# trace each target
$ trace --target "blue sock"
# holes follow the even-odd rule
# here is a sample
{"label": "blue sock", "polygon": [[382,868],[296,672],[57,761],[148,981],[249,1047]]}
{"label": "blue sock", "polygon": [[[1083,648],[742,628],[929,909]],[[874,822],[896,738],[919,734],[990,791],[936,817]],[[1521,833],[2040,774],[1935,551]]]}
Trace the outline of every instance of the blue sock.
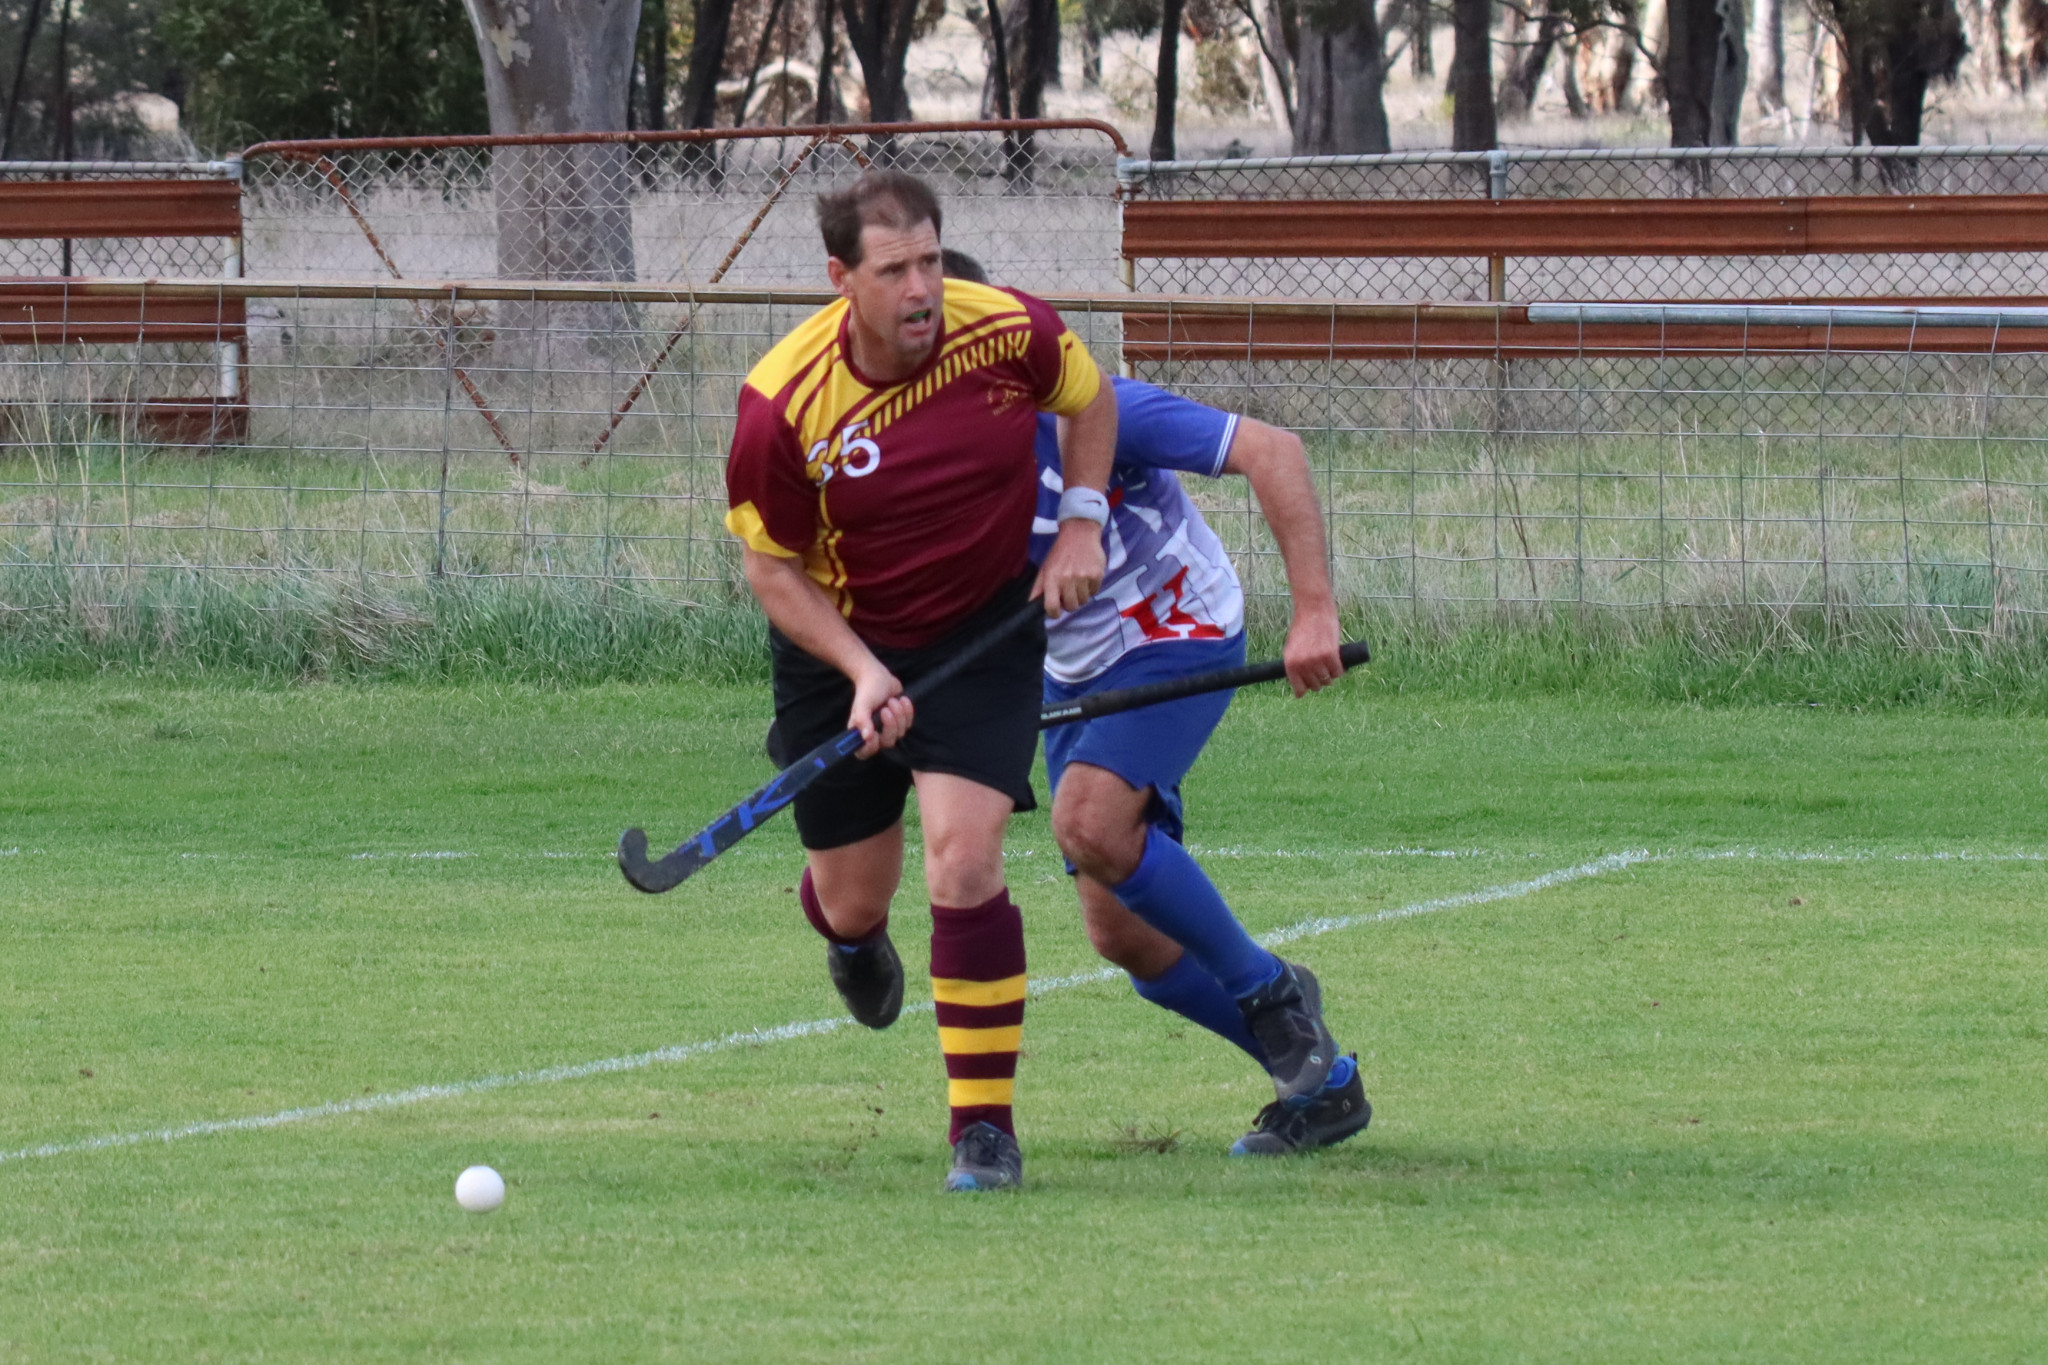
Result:
{"label": "blue sock", "polygon": [[1137,869],[1123,882],[1110,888],[1120,901],[1146,923],[1178,942],[1234,999],[1249,995],[1278,975],[1280,961],[1254,942],[1235,918],[1226,902],[1191,855],[1156,826],[1149,827],[1144,851]]}
{"label": "blue sock", "polygon": [[1191,954],[1184,953],[1167,972],[1152,981],[1130,978],[1136,991],[1143,999],[1179,1014],[1245,1051],[1263,1070],[1268,1069],[1264,1052],[1246,1027],[1236,1002],[1215,978],[1205,971]]}

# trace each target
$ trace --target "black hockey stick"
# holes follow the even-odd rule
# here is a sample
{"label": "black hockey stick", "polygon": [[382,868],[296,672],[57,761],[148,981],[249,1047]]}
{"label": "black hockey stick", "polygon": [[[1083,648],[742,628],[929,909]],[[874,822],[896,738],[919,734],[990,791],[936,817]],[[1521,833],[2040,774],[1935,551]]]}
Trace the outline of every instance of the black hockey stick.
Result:
{"label": "black hockey stick", "polygon": [[[638,890],[652,894],[669,891],[735,844],[790,803],[796,795],[825,772],[856,753],[864,741],[858,729],[849,728],[792,763],[769,782],[658,861],[649,859],[646,832],[636,827],[621,835],[617,856],[623,876]],[[945,684],[992,647],[1042,617],[1043,606],[1035,600],[1000,625],[966,645],[959,653],[907,687],[905,694],[914,704]]]}
{"label": "black hockey stick", "polygon": [[[1042,708],[1039,718],[1039,729],[1047,729],[1193,696],[1281,679],[1287,675],[1283,661],[1274,660],[1089,695],[1061,705]],[[1363,639],[1342,645],[1339,657],[1345,670],[1370,661],[1368,645]]]}

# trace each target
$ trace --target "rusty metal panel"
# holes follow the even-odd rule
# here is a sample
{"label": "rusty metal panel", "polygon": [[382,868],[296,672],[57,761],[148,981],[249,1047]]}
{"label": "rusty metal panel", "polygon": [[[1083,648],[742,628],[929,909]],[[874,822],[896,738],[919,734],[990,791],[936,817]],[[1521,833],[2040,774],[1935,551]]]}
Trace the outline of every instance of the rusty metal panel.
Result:
{"label": "rusty metal panel", "polygon": [[1128,258],[1203,257],[1556,257],[1699,256],[2048,250],[2048,195],[1926,197],[1909,199],[1852,198],[1709,200],[1350,201],[1346,202],[1223,201],[1136,201],[1125,207],[1123,251]]}
{"label": "rusty metal panel", "polygon": [[158,180],[17,181],[0,186],[0,238],[112,238],[240,236],[241,232],[241,191],[238,183],[227,180]]}
{"label": "rusty metal panel", "polygon": [[99,294],[53,287],[0,289],[0,345],[53,345],[69,343],[196,342],[238,341],[246,336],[246,302],[238,297],[201,296],[169,297],[140,294]]}
{"label": "rusty metal panel", "polygon": [[1524,201],[1132,202],[1124,211],[1124,254],[1129,257],[1425,257],[1661,255],[1749,255],[1795,253],[1807,250],[1805,200],[1764,200]]}
{"label": "rusty metal panel", "polygon": [[1930,196],[1907,198],[1819,198],[1808,200],[1808,250],[1819,253],[2048,251],[2048,195],[2013,195],[2009,196]]}
{"label": "rusty metal panel", "polygon": [[1242,318],[1188,314],[1128,314],[1124,326],[1124,357],[1134,363],[1190,363],[1203,360],[1375,360],[1485,358],[1564,358],[1585,356],[1770,355],[1837,353],[1898,353],[1972,355],[2048,352],[2048,330],[1936,329],[1769,327],[1530,323],[1525,308],[1507,308],[1494,320],[1435,315],[1423,308],[1407,319],[1285,316]]}

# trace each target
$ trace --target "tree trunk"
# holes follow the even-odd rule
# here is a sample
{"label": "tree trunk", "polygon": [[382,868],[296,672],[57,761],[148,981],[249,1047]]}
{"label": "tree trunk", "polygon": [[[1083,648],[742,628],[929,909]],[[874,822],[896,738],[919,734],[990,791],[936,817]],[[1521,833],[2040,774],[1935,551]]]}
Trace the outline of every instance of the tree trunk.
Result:
{"label": "tree trunk", "polygon": [[[616,131],[623,127],[640,17],[640,0],[582,0],[576,4],[530,4],[522,0],[464,0],[480,43],[491,129],[495,134],[539,134]],[[608,144],[496,148],[492,158],[500,278],[629,281],[635,272],[628,158],[624,145]],[[586,353],[604,349],[600,342],[617,335],[624,314],[613,305],[525,305],[505,305],[499,311],[502,360],[550,365],[568,362],[569,340],[581,334]],[[544,336],[549,354],[536,357],[529,347]]]}
{"label": "tree trunk", "polygon": [[[616,131],[623,127],[641,0],[584,0],[576,9],[510,0],[465,0],[482,52],[489,122],[496,135]],[[623,148],[603,145],[499,149],[492,162],[498,197],[500,274],[517,279],[633,279],[633,251]]]}
{"label": "tree trunk", "polygon": [[1411,74],[1417,78],[1435,75],[1433,43],[1433,32],[1435,17],[1432,0],[1410,0],[1407,9],[1407,26],[1409,34]]}
{"label": "tree trunk", "polygon": [[1291,66],[1298,66],[1300,52],[1298,7],[1295,0],[1268,0],[1280,37],[1280,44],[1286,53]]}
{"label": "tree trunk", "polygon": [[1294,55],[1298,41],[1298,25],[1291,25],[1283,16],[1279,0],[1263,0],[1264,16],[1260,18],[1252,0],[1244,0],[1244,13],[1253,21],[1254,29],[1273,86],[1268,99],[1277,96],[1277,103],[1291,131],[1295,123],[1294,72]]}
{"label": "tree trunk", "polygon": [[734,0],[696,0],[692,39],[680,113],[683,128],[706,129],[716,126],[717,85],[721,77],[730,33]]}
{"label": "tree trunk", "polygon": [[1019,78],[1015,85],[1017,96],[1017,117],[1025,119],[1044,118],[1044,93],[1048,85],[1057,82],[1060,31],[1058,0],[1012,0],[1012,11],[1022,8],[1024,18]]}
{"label": "tree trunk", "polygon": [[1668,35],[1663,74],[1671,131],[1672,147],[1711,146],[1712,100],[1716,62],[1721,36],[1721,18],[1716,0],[1668,0]]}
{"label": "tree trunk", "polygon": [[1529,116],[1547,64],[1563,30],[1567,16],[1553,1],[1538,20],[1533,38],[1527,39],[1527,47],[1510,56],[1508,68],[1503,74],[1496,100],[1498,118],[1505,122],[1526,120]]}
{"label": "tree trunk", "polygon": [[[1901,25],[1892,35],[1888,50],[1888,101],[1889,125],[1886,146],[1918,146],[1922,135],[1925,97],[1935,75],[1932,69],[1941,42],[1917,26]],[[1956,65],[1960,62],[1960,41],[1958,37]],[[1957,15],[1956,30],[1960,33],[1960,21]]]}
{"label": "tree trunk", "polygon": [[1454,47],[1447,86],[1453,101],[1453,149],[1459,151],[1493,150],[1499,144],[1491,64],[1492,0],[1452,0]]}
{"label": "tree trunk", "polygon": [[5,115],[4,128],[0,128],[0,161],[11,157],[20,101],[30,54],[45,8],[45,0],[30,0],[30,7],[24,19],[15,69]]}
{"label": "tree trunk", "polygon": [[1766,115],[1779,114],[1787,108],[1785,93],[1785,59],[1784,0],[1758,0],[1756,19],[1756,44],[1759,66],[1757,85],[1757,102],[1760,111]]}
{"label": "tree trunk", "polygon": [[820,37],[820,53],[813,121],[822,125],[840,121],[842,112],[838,107],[836,73],[838,54],[835,41],[837,17],[831,0],[817,0],[815,24]]}
{"label": "tree trunk", "polygon": [[1150,158],[1156,161],[1175,160],[1175,122],[1178,75],[1178,49],[1183,17],[1183,0],[1163,0],[1159,51],[1155,87],[1155,122],[1150,145]]}
{"label": "tree trunk", "polygon": [[[1842,96],[1850,117],[1852,139],[1880,146],[1916,146],[1921,135],[1926,92],[1933,81],[1953,81],[1968,50],[1961,17],[1953,0],[1889,0],[1883,8],[1825,0],[1842,41]],[[1911,177],[1911,162],[1889,163],[1884,173],[1896,184],[1900,175]]]}
{"label": "tree trunk", "polygon": [[[60,17],[56,43],[53,77],[55,113],[55,158],[61,161],[71,161],[75,155],[73,140],[73,100],[69,38],[74,0],[61,0]],[[70,275],[71,244],[68,238],[64,244],[64,275]]]}
{"label": "tree trunk", "polygon": [[1013,91],[1019,65],[1013,55],[1021,45],[1024,0],[1011,0],[1008,12],[1003,9],[1002,0],[986,0],[989,26],[987,60],[981,103],[981,117],[1007,119],[1018,117]]}
{"label": "tree trunk", "polygon": [[1033,17],[1039,26],[1040,40],[1044,45],[1045,56],[1041,67],[1044,85],[1064,90],[1064,79],[1062,63],[1062,17],[1059,0],[1031,0]]}
{"label": "tree trunk", "polygon": [[845,23],[848,42],[861,66],[863,83],[868,98],[870,119],[879,122],[908,122],[912,116],[906,91],[905,67],[918,9],[918,0],[841,0],[841,13]]}
{"label": "tree trunk", "polygon": [[[766,64],[768,50],[774,38],[778,20],[782,19],[785,0],[771,0],[770,7],[763,21],[734,117],[733,128],[745,127],[760,75]],[[787,38],[787,25],[784,21],[784,37]],[[785,113],[780,121],[788,121]]]}
{"label": "tree trunk", "polygon": [[1719,28],[1709,99],[1709,144],[1716,146],[1738,146],[1741,109],[1748,78],[1748,25],[1741,0],[1717,0],[1716,11]]}
{"label": "tree trunk", "polygon": [[1594,86],[1594,105],[1602,112],[1623,112],[1630,108],[1630,88],[1634,78],[1638,51],[1632,31],[1641,12],[1633,0],[1623,0],[1615,9],[1615,18],[1620,27],[1608,31],[1595,49],[1596,56],[1604,53],[1607,58],[1605,71],[1597,76]]}
{"label": "tree trunk", "polygon": [[1300,59],[1297,74],[1293,151],[1298,155],[1376,154],[1390,151],[1389,129],[1383,101],[1383,41],[1372,0],[1306,0],[1299,9]]}
{"label": "tree trunk", "polygon": [[[1045,116],[1044,93],[1049,82],[1056,80],[1060,31],[1058,0],[1012,0],[1012,11],[1022,7],[1024,18],[1020,76],[1017,86],[1017,117],[1036,120]],[[1011,145],[1008,165],[1013,182],[1029,185],[1035,173],[1035,135],[1026,132]]]}
{"label": "tree trunk", "polygon": [[670,33],[667,12],[667,0],[643,0],[648,16],[649,39],[645,61],[645,73],[647,104],[647,127],[653,131],[664,131],[667,126],[668,69],[667,58]]}

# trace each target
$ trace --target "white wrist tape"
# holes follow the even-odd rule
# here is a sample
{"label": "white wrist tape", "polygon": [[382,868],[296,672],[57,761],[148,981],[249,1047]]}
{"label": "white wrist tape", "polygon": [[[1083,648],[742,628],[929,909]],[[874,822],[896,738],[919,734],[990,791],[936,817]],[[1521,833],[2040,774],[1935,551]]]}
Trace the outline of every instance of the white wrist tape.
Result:
{"label": "white wrist tape", "polygon": [[1057,519],[1062,522],[1073,519],[1089,520],[1099,527],[1106,526],[1110,513],[1110,504],[1105,494],[1095,489],[1075,486],[1066,488],[1062,493],[1059,503]]}

